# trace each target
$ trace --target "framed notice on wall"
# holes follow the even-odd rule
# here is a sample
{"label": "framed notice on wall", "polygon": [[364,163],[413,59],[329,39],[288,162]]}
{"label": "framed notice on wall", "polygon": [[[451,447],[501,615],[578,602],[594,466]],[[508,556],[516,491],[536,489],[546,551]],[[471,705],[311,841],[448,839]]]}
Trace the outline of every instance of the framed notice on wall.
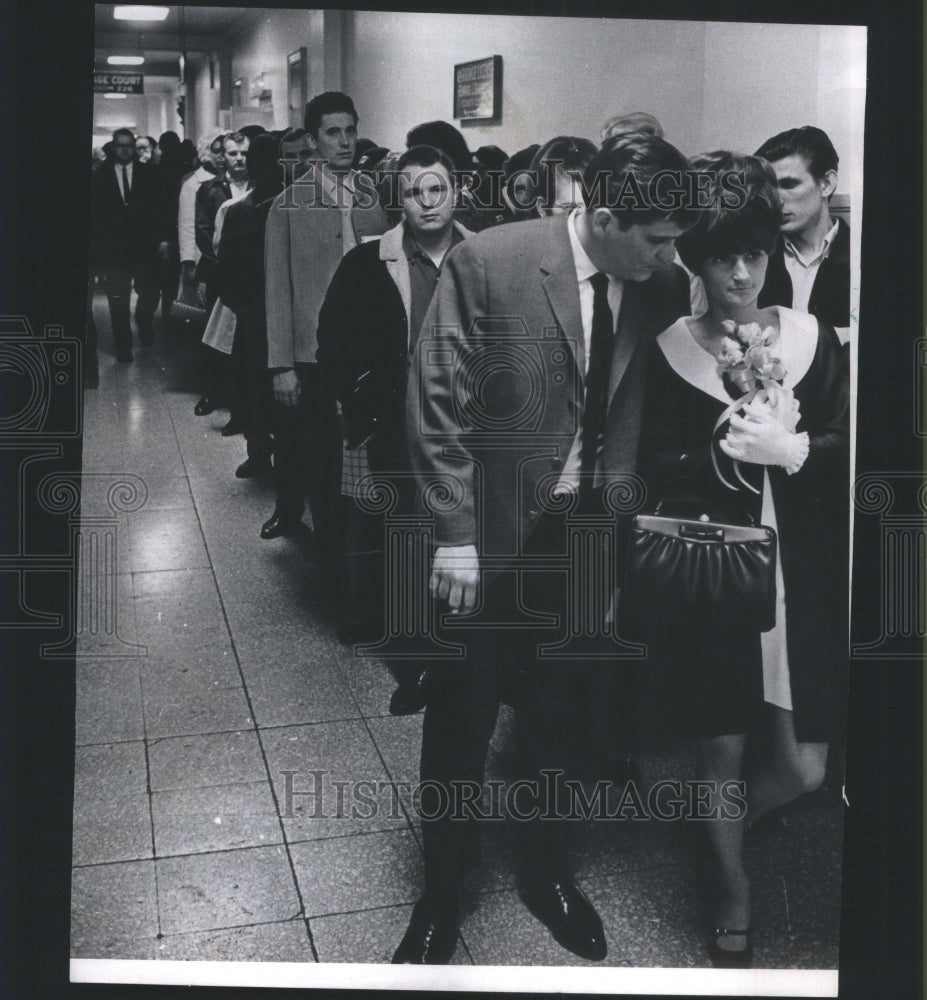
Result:
{"label": "framed notice on wall", "polygon": [[453,117],[464,123],[473,122],[500,121],[502,110],[502,56],[495,55],[482,59],[454,65],[454,74]]}
{"label": "framed notice on wall", "polygon": [[302,47],[287,56],[288,112],[288,123],[290,127],[302,127],[304,118],[305,105],[308,99],[308,60],[306,47]]}

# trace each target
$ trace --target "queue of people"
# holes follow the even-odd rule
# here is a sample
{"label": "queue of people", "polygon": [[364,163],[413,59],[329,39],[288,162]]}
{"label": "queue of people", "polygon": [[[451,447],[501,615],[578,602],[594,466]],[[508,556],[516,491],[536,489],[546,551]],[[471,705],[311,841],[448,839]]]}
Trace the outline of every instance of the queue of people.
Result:
{"label": "queue of people", "polygon": [[[440,638],[465,647],[462,660],[389,659],[397,683],[391,713],[425,712],[421,758],[425,890],[393,962],[446,964],[457,946],[461,881],[478,856],[480,816],[452,806],[478,798],[500,701],[514,703],[527,817],[521,824],[520,897],[563,948],[592,961],[607,954],[602,922],[569,873],[566,817],[558,812],[559,790],[591,754],[610,754],[611,777],[635,780],[631,751],[641,729],[698,741],[696,781],[711,791],[698,833],[712,921],[707,951],[715,966],[750,966],[753,948],[749,876],[741,851],[748,828],[824,781],[829,746],[842,740],[846,674],[849,435],[849,228],[830,214],[839,160],[825,132],[807,125],[771,137],[751,156],[721,150],[688,158],[665,139],[659,121],[642,112],[609,119],[600,140],[561,135],[508,155],[492,145],[471,153],[461,133],[444,121],[410,128],[402,152],[358,139],[358,112],[348,95],[327,91],[308,102],[303,129],[267,133],[258,127],[204,139],[195,171],[167,176],[169,143],[157,165],[150,140],[118,130],[109,161],[94,176],[94,262],[105,281],[119,363],[133,360],[128,296],[135,281],[138,340],[150,345],[159,293],[164,323],[172,299],[152,276],[172,265],[174,294],[201,287],[209,319],[203,339],[198,416],[228,405],[227,435],[244,434],[247,455],[234,474],[273,480],[276,506],[258,530],[265,541],[311,529],[322,582],[343,643],[372,642],[383,635],[395,554],[385,548],[384,514],[367,501],[373,489],[389,490],[392,517],[425,519],[433,533],[428,571],[408,588],[430,591]],[[614,564],[622,566],[630,516],[612,504],[615,487],[641,483],[646,510],[684,510],[705,521],[769,526],[777,536],[775,623],[765,631],[734,618],[722,628],[668,618],[646,634],[646,669],[590,667],[614,648],[612,616],[581,650],[541,655],[544,622],[574,619],[604,595],[528,567],[562,555],[576,517],[614,523]],[[667,176],[690,194],[664,202],[652,194]],[[745,398],[741,377],[755,359],[764,385]],[[730,787],[739,782],[743,809],[728,811]],[[587,552],[575,572],[594,576]]]}

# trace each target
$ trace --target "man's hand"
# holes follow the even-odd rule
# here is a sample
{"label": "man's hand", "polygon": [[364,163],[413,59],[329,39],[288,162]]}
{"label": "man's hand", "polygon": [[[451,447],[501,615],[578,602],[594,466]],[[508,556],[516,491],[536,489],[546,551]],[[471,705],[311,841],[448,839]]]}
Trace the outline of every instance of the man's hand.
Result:
{"label": "man's hand", "polygon": [[431,595],[441,599],[446,599],[453,613],[470,613],[475,606],[479,581],[479,560],[475,546],[471,545],[448,547],[438,547],[433,555],[432,569],[429,586]]}
{"label": "man's hand", "polygon": [[163,262],[169,260],[169,252],[170,246],[168,240],[160,242],[156,251],[156,255],[157,259]]}
{"label": "man's hand", "polygon": [[275,400],[281,405],[291,407],[297,405],[300,393],[300,385],[295,370],[289,369],[273,374],[273,388]]}

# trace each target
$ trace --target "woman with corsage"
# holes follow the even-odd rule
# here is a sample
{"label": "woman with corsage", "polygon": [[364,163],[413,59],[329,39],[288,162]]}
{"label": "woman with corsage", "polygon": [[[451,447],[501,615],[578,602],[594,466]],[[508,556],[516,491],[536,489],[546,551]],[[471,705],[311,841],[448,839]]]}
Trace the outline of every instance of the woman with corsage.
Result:
{"label": "woman with corsage", "polygon": [[[807,314],[782,307],[758,308],[757,301],[782,222],[775,175],[764,159],[718,151],[692,160],[692,167],[715,178],[701,187],[710,205],[696,226],[677,240],[682,260],[704,283],[709,309],[701,316],[680,319],[657,338],[651,359],[638,468],[648,485],[648,500],[662,500],[661,514],[774,527],[778,537],[776,622],[772,630],[761,633],[733,616],[721,627],[683,628],[669,619],[647,639],[660,721],[678,735],[698,739],[697,777],[712,784],[712,800],[699,803],[699,816],[716,817],[699,824],[714,892],[709,956],[716,966],[748,967],[752,961],[750,881],[741,856],[745,825],[823,783],[829,742],[842,732],[847,666],[849,399],[847,359],[832,328]],[[738,803],[729,783],[744,781],[746,811]],[[748,738],[751,742],[750,770],[744,774]],[[753,747],[761,736],[768,741],[757,754]]]}

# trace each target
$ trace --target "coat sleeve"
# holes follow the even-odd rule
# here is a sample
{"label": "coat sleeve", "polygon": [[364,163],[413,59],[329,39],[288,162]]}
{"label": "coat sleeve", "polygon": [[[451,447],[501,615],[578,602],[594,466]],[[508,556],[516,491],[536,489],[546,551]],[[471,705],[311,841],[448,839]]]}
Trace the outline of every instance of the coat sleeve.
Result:
{"label": "coat sleeve", "polygon": [[214,226],[214,216],[211,210],[211,185],[208,183],[201,185],[195,196],[195,238],[197,248],[200,254],[210,259],[214,256],[213,244]]}
{"label": "coat sleeve", "polygon": [[269,211],[265,231],[264,265],[265,269],[267,333],[268,345],[268,369],[295,369],[295,333],[293,327],[293,290],[291,284],[291,259],[289,222],[291,211],[283,207],[284,194],[277,198]]}
{"label": "coat sleeve", "polygon": [[451,251],[446,261],[411,360],[406,413],[406,437],[421,496],[448,501],[425,505],[435,516],[435,543],[439,546],[457,546],[477,543],[475,464],[466,447],[466,434],[473,429],[463,424],[460,415],[466,411],[466,401],[460,397],[465,380],[458,377],[467,367],[472,350],[469,333],[473,320],[489,314],[485,265],[479,253],[470,242],[463,242]]}
{"label": "coat sleeve", "polygon": [[194,175],[190,175],[181,187],[178,199],[178,239],[180,260],[197,262],[199,255],[195,238],[195,205],[197,190],[199,186]]}
{"label": "coat sleeve", "polygon": [[850,397],[849,386],[849,352],[842,347],[833,328],[828,324],[819,321],[818,343],[814,364],[820,374],[815,386],[818,394],[818,418],[812,426],[806,427],[799,422],[797,432],[807,431],[809,435],[809,454],[801,468],[794,476],[795,481],[812,488],[829,489],[836,483],[846,484],[849,476]]}

